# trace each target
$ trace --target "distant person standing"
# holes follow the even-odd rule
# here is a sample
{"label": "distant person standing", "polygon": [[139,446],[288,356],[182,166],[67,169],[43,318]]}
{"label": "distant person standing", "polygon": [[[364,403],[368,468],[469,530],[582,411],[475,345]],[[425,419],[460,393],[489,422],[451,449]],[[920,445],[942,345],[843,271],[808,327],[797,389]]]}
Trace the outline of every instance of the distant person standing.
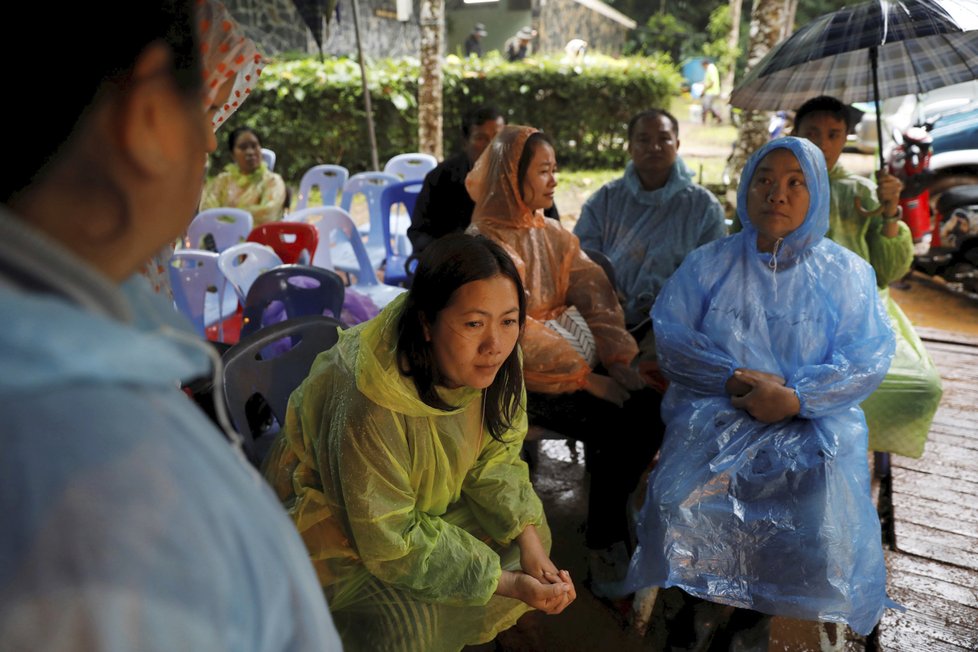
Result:
{"label": "distant person standing", "polygon": [[526,58],[530,51],[530,45],[531,41],[536,35],[536,31],[526,25],[518,31],[515,35],[506,41],[504,48],[507,60],[511,62],[520,61]]}
{"label": "distant person standing", "polygon": [[701,61],[705,74],[703,82],[704,86],[702,98],[702,121],[704,125],[707,123],[707,117],[712,116],[715,120],[717,124],[722,124],[722,118],[716,107],[716,101],[720,92],[720,80],[718,68],[711,60],[705,58]]}
{"label": "distant person standing", "polygon": [[474,56],[482,58],[483,54],[481,39],[487,35],[487,31],[484,24],[480,23],[476,23],[472,31],[466,39],[463,46],[466,57]]}

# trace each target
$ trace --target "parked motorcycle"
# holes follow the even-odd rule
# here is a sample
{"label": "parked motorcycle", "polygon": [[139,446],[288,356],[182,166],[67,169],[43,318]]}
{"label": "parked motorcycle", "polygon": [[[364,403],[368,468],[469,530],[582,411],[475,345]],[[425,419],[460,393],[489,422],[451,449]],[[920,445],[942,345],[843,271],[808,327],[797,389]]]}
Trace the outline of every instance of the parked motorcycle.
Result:
{"label": "parked motorcycle", "polygon": [[931,120],[923,124],[910,127],[902,134],[894,133],[894,141],[898,144],[892,149],[887,171],[901,180],[903,184],[900,200],[902,211],[902,218],[910,228],[913,239],[915,256],[922,256],[927,254],[931,246],[934,227],[931,214],[929,185],[932,177],[929,173],[929,164],[931,159],[933,139],[930,134],[935,121]]}

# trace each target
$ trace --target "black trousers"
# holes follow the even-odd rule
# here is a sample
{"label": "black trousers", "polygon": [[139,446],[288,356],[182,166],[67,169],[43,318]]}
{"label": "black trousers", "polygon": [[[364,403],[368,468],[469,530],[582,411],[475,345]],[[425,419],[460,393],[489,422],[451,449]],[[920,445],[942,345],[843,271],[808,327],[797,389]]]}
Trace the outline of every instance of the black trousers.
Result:
{"label": "black trousers", "polygon": [[664,429],[660,414],[661,395],[649,388],[632,393],[622,408],[584,391],[557,395],[528,392],[527,410],[530,424],[544,427],[584,443],[590,482],[586,536],[586,546],[593,549],[604,548],[618,541],[628,541],[627,500],[661,445]]}

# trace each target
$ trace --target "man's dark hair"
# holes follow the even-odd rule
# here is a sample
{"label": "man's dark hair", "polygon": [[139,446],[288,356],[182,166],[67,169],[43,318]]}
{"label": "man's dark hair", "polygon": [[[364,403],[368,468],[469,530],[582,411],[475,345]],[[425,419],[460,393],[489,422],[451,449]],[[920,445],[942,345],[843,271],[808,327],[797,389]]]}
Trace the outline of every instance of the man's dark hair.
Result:
{"label": "man's dark hair", "polygon": [[808,115],[815,113],[827,113],[846,124],[847,132],[851,132],[854,126],[854,117],[848,106],[836,98],[822,95],[808,100],[796,111],[793,123],[793,132],[801,125],[803,118]]}
{"label": "man's dark hair", "polygon": [[679,124],[677,119],[670,113],[664,109],[655,108],[642,111],[636,114],[629,120],[627,132],[629,141],[631,140],[635,126],[642,120],[647,118],[654,119],[664,117],[668,119],[671,125],[673,134],[678,138],[679,134]]}
{"label": "man's dark hair", "polygon": [[472,128],[489,121],[495,121],[502,115],[499,110],[492,106],[479,106],[469,110],[463,114],[461,127],[463,140],[468,140]]}

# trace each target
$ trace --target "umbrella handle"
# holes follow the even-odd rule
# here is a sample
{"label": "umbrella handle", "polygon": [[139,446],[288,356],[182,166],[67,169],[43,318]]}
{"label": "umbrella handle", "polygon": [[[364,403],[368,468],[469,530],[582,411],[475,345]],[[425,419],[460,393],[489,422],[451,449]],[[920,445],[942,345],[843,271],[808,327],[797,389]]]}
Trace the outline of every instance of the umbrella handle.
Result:
{"label": "umbrella handle", "polygon": [[869,48],[873,86],[876,116],[878,143],[878,153],[880,161],[880,165],[878,169],[885,169],[885,163],[883,155],[883,145],[882,124],[880,107],[878,77],[878,51],[876,45]]}

